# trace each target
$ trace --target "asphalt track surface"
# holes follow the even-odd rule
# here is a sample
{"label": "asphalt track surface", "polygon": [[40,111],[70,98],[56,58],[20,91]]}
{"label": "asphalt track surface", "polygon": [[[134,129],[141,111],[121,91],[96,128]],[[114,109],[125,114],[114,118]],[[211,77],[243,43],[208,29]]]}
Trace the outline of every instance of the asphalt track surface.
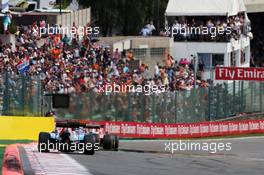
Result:
{"label": "asphalt track surface", "polygon": [[[136,175],[134,174],[143,175],[177,175],[264,175],[264,137],[253,137],[251,138],[247,138],[215,140],[195,140],[189,141],[194,143],[210,143],[221,142],[225,144],[230,143],[232,148],[230,151],[220,151],[214,154],[207,151],[175,151],[172,155],[167,149],[165,152],[165,143],[171,142],[172,143],[179,143],[179,141],[124,141],[120,143],[120,146],[123,151],[114,152],[108,151],[99,151],[93,156],[88,156],[76,153],[66,154],[71,158],[87,169],[92,175]],[[65,166],[67,166],[67,162],[65,162]]]}

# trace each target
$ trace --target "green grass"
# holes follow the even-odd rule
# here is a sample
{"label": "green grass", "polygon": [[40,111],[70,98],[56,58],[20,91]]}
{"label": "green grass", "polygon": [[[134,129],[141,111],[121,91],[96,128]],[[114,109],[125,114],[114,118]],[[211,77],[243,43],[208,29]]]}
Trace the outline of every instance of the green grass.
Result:
{"label": "green grass", "polygon": [[4,147],[0,147],[0,174],[2,174],[2,163],[4,151],[5,148]]}
{"label": "green grass", "polygon": [[0,175],[2,172],[2,163],[5,147],[8,145],[18,143],[29,143],[33,141],[27,140],[0,140]]}

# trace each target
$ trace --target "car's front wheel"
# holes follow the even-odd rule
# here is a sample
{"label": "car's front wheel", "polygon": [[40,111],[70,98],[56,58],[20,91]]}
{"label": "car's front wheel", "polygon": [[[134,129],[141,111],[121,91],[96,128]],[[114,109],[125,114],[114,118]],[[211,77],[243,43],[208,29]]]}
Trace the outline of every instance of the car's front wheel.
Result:
{"label": "car's front wheel", "polygon": [[49,152],[49,147],[50,133],[45,132],[41,132],[39,133],[38,144],[38,151],[41,152]]}
{"label": "car's front wheel", "polygon": [[94,135],[92,134],[87,134],[89,135],[85,135],[84,138],[84,154],[90,155],[94,155],[95,151],[95,147],[96,139]]}

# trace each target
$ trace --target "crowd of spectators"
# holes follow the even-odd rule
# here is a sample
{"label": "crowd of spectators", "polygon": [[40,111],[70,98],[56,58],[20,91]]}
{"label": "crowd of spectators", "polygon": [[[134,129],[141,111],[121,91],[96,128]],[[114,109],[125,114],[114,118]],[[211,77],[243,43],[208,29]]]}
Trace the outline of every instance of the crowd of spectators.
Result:
{"label": "crowd of spectators", "polygon": [[168,31],[161,34],[166,35],[173,36],[176,41],[213,41],[224,42],[232,40],[230,39],[238,40],[241,34],[246,34],[249,29],[246,28],[245,25],[247,21],[244,13],[240,13],[239,15],[227,17],[180,17],[176,18],[172,21]]}
{"label": "crowd of spectators", "polygon": [[[167,90],[189,90],[193,88],[194,84],[194,74],[192,62],[180,61],[178,64],[170,55],[166,55],[165,66],[162,66],[158,63],[155,68],[155,75],[150,74],[148,65],[143,63],[139,65],[138,69],[130,70],[129,61],[134,59],[132,51],[122,55],[117,48],[112,54],[109,47],[101,46],[91,40],[90,36],[86,35],[81,39],[76,35],[71,37],[66,35],[55,34],[41,39],[35,30],[34,24],[30,26],[19,26],[16,35],[16,42],[15,47],[12,43],[6,44],[0,43],[0,72],[6,71],[12,74],[21,74],[18,67],[19,64],[29,62],[28,66],[24,64],[25,72],[21,73],[30,76],[40,76],[45,92],[74,93],[87,92],[91,90],[98,91],[101,86],[114,83],[118,84],[137,85],[153,84],[159,86],[165,86]],[[197,81],[198,86],[206,86],[206,83],[202,81]]]}

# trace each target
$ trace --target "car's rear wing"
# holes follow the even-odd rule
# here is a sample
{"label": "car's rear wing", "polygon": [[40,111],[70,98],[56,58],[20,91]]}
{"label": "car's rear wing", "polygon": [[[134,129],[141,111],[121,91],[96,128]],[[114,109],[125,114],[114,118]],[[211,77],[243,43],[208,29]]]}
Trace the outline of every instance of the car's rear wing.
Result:
{"label": "car's rear wing", "polygon": [[102,125],[94,124],[88,124],[80,122],[68,121],[57,121],[56,123],[56,127],[67,128],[78,128],[80,127],[92,129],[99,129],[103,127]]}
{"label": "car's rear wing", "polygon": [[56,127],[69,128],[75,128],[84,127],[87,125],[77,122],[69,122],[65,121],[67,122],[56,122]]}

